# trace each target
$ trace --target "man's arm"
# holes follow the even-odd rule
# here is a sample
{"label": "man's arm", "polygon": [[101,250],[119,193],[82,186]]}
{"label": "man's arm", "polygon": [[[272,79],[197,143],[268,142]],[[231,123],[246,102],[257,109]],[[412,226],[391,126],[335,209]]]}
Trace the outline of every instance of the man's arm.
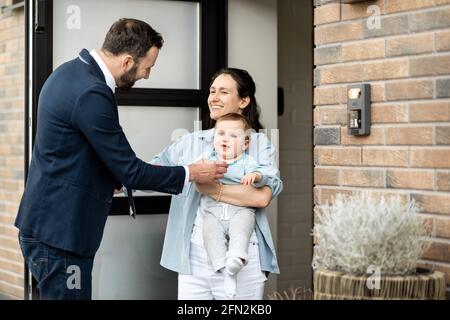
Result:
{"label": "man's arm", "polygon": [[[222,185],[215,183],[196,183],[197,190],[201,193],[206,194],[214,199],[217,199],[220,193],[220,201],[238,206],[260,208],[264,208],[269,205],[272,197],[272,191],[270,187],[266,186],[259,188],[247,185]],[[221,187],[223,191],[219,191]]]}
{"label": "man's arm", "polygon": [[[185,169],[180,166],[167,167],[150,165],[137,158],[125,136],[119,123],[113,97],[99,85],[94,85],[89,88],[78,98],[77,105],[72,114],[72,125],[81,131],[102,161],[115,177],[119,181],[131,189],[154,190],[174,194],[180,193],[184,185],[185,175]],[[189,180],[201,182],[212,182],[223,176],[224,168],[219,164],[200,164],[193,167]]]}

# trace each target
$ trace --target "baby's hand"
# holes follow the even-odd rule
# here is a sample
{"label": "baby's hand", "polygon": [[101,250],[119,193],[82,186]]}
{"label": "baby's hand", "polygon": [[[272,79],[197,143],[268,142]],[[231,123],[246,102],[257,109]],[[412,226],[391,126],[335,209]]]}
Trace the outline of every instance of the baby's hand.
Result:
{"label": "baby's hand", "polygon": [[248,185],[250,185],[254,183],[259,181],[261,178],[260,174],[257,172],[252,172],[254,173],[249,173],[245,175],[241,178],[241,184]]}

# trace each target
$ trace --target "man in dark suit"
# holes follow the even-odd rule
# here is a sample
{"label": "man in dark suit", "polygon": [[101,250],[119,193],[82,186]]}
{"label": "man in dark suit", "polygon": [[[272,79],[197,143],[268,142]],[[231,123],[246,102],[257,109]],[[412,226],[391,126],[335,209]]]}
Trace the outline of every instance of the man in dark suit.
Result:
{"label": "man in dark suit", "polygon": [[126,138],[119,123],[117,106],[114,94],[115,86],[125,90],[131,88],[137,80],[148,78],[163,43],[162,37],[145,22],[132,19],[121,19],[111,26],[101,50],[89,52],[84,48],[77,58],[58,67],[46,81],[40,93],[36,137],[26,185],[15,224],[19,229],[19,240],[24,257],[33,275],[37,280],[41,297],[45,299],[91,299],[91,277],[94,257],[101,241],[105,224],[111,205],[114,191],[124,185],[131,189],[154,190],[174,194],[181,193],[187,181],[212,182],[222,177],[227,168],[225,163],[207,163],[176,167],[152,166],[137,158]]}

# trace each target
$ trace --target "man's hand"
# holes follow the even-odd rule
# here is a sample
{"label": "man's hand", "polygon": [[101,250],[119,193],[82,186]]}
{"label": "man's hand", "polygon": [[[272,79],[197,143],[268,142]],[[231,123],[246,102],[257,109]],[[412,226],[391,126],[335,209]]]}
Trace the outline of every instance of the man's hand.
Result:
{"label": "man's hand", "polygon": [[200,183],[209,183],[218,182],[219,179],[223,178],[224,174],[227,170],[228,165],[224,162],[219,162],[208,160],[201,160],[193,164],[189,165],[189,171],[190,175],[188,180]]}
{"label": "man's hand", "polygon": [[123,191],[123,185],[120,189],[116,189],[114,190],[114,194],[122,193]]}
{"label": "man's hand", "polygon": [[257,182],[261,179],[261,175],[257,172],[252,172],[254,173],[249,173],[245,175],[241,178],[241,184],[247,185],[251,185],[256,182]]}

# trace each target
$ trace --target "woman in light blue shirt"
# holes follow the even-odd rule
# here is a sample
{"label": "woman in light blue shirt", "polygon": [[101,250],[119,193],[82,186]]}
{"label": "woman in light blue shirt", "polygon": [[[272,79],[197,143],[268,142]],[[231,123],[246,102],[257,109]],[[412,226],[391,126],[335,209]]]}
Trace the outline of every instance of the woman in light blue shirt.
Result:
{"label": "woman in light blue shirt", "polygon": [[[200,202],[200,192],[220,201],[239,206],[256,208],[256,225],[254,234],[249,244],[249,263],[239,272],[235,299],[262,299],[267,273],[279,273],[278,263],[265,209],[270,203],[271,199],[277,196],[282,190],[282,183],[275,160],[275,149],[264,133],[256,132],[263,128],[259,121],[259,113],[255,95],[255,84],[251,76],[244,70],[232,68],[225,68],[214,74],[208,101],[212,128],[215,120],[228,113],[238,113],[245,116],[255,131],[251,134],[249,147],[247,151],[261,166],[261,174],[268,177],[264,183],[249,185],[189,184],[185,186],[182,193],[172,198],[161,261],[162,266],[178,273],[178,299],[225,299],[223,288],[223,274],[212,270],[208,263],[202,240],[201,221],[197,214]],[[151,161],[152,164],[169,165],[187,165],[200,160],[212,152],[214,132],[210,129],[195,132],[183,136],[165,149]]]}

